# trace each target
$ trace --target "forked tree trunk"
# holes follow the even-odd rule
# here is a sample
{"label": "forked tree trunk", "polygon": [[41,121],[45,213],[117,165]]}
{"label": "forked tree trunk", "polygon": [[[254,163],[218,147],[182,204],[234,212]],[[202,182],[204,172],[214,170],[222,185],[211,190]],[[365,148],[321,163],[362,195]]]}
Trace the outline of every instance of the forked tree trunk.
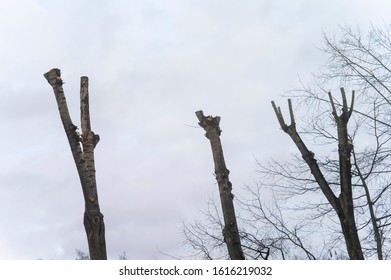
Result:
{"label": "forked tree trunk", "polygon": [[351,104],[349,110],[347,104],[346,95],[343,88],[341,88],[342,101],[343,101],[341,114],[338,115],[330,92],[328,93],[334,118],[337,125],[338,145],[340,176],[340,194],[338,198],[340,209],[337,213],[341,222],[342,229],[345,239],[348,252],[351,259],[364,259],[355,221],[353,200],[352,185],[351,155],[352,151],[352,145],[351,141],[348,137],[348,130],[347,126],[353,110],[355,93],[353,91]]}
{"label": "forked tree trunk", "polygon": [[343,102],[342,113],[338,116],[331,94],[329,93],[330,102],[332,107],[332,113],[335,119],[337,125],[339,162],[340,172],[340,196],[336,196],[326,180],[317,163],[314,153],[307,148],[297,131],[291,102],[290,98],[288,101],[291,124],[287,125],[285,122],[280,108],[272,101],[272,105],[282,129],[289,135],[296,145],[304,158],[321,190],[333,208],[336,212],[338,216],[349,256],[353,260],[359,260],[364,259],[355,221],[352,190],[351,175],[351,164],[350,160],[351,154],[351,143],[349,143],[347,125],[353,110],[354,100],[354,91],[351,104],[349,110],[347,105],[346,96],[342,87],[341,91]]}
{"label": "forked tree trunk", "polygon": [[224,227],[223,232],[224,240],[227,245],[229,255],[232,260],[245,260],[242,249],[235,213],[233,202],[232,185],[229,179],[229,171],[225,164],[220,137],[221,131],[219,126],[220,118],[219,116],[213,117],[211,116],[205,117],[202,111],[197,111],[196,115],[199,121],[199,125],[204,128],[206,132],[205,136],[210,140],[214,162],[216,179],[218,184],[224,220]]}
{"label": "forked tree trunk", "polygon": [[84,222],[89,248],[90,259],[95,260],[103,260],[107,259],[105,236],[105,229],[103,215],[100,211],[97,192],[95,172],[94,154],[94,150],[99,140],[99,136],[93,133],[91,129],[89,113],[88,82],[88,77],[81,77],[81,89],[80,93],[81,105],[81,123],[82,135],[78,133],[77,128],[72,122],[68,109],[62,85],[63,83],[59,69],[53,69],[43,75],[53,89],[57,103],[62,123],[69,142],[80,180],[82,188],[85,203]]}

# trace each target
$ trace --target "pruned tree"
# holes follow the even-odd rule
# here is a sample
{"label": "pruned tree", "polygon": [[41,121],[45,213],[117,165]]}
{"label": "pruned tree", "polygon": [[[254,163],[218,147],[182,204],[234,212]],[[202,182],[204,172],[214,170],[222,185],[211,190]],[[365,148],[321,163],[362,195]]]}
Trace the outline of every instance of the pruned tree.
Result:
{"label": "pruned tree", "polygon": [[105,227],[102,213],[100,211],[97,189],[95,172],[94,150],[100,138],[91,129],[89,105],[88,77],[81,77],[80,101],[81,121],[81,135],[78,130],[77,126],[73,124],[68,109],[63,87],[63,82],[61,76],[60,70],[55,68],[44,74],[44,76],[53,89],[61,119],[71,150],[78,173],[83,193],[85,205],[84,219],[83,221],[87,237],[89,249],[89,255],[92,260],[103,260],[107,259],[105,235]]}
{"label": "pruned tree", "polygon": [[230,258],[233,260],[240,260],[244,259],[236,218],[233,202],[232,184],[229,180],[229,171],[226,166],[225,162],[220,138],[221,130],[219,126],[220,121],[220,117],[204,116],[203,111],[200,110],[195,113],[199,121],[199,124],[206,132],[205,136],[210,140],[215,168],[215,174],[219,189],[220,198],[222,209],[224,222],[223,235],[225,244],[226,243]]}
{"label": "pruned tree", "polygon": [[354,90],[353,92],[351,105],[348,109],[345,91],[341,87],[341,92],[343,103],[341,115],[338,115],[331,93],[329,93],[329,97],[333,115],[337,126],[339,163],[340,185],[340,193],[338,196],[334,193],[322,172],[318,164],[314,153],[309,150],[305,144],[297,131],[291,101],[288,99],[291,124],[287,125],[285,122],[280,107],[279,109],[272,100],[272,104],[282,130],[289,135],[299,150],[324,195],[337,214],[342,230],[346,244],[347,249],[350,259],[364,259],[358,234],[355,219],[353,201],[353,197],[351,177],[351,158],[352,146],[351,139],[348,138],[348,131],[347,126],[353,110],[354,98]]}
{"label": "pruned tree", "polygon": [[[391,94],[390,80],[391,76],[390,52],[391,48],[391,25],[376,26],[372,25],[365,35],[359,29],[346,26],[340,26],[341,36],[337,37],[324,34],[324,40],[322,50],[328,57],[328,61],[319,74],[314,75],[315,87],[304,86],[295,92],[294,96],[310,108],[324,108],[328,102],[324,88],[331,87],[336,83],[348,85],[357,89],[360,93],[356,98],[354,113],[355,117],[354,122],[355,131],[351,135],[351,139],[355,144],[352,153],[353,158],[352,175],[357,221],[365,254],[370,257],[376,254],[378,259],[390,258],[391,254],[390,240],[391,234],[391,209],[390,205],[391,195],[390,191],[391,181],[390,173],[391,169],[391,150],[389,146],[391,139],[391,120],[390,116]],[[305,132],[317,138],[336,140],[328,132],[327,124],[319,117],[322,113],[317,112],[310,117],[310,129]],[[330,170],[331,165],[328,161],[328,166],[322,165]],[[342,107],[342,103],[335,106]]]}

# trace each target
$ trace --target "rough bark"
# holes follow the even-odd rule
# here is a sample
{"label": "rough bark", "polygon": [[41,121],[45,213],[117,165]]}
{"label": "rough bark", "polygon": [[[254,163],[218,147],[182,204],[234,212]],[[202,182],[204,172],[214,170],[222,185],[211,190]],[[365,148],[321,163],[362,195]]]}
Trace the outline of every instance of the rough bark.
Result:
{"label": "rough bark", "polygon": [[229,179],[229,171],[226,166],[223,154],[222,146],[220,138],[221,131],[219,125],[220,117],[216,116],[216,117],[209,116],[205,117],[202,111],[197,111],[196,115],[199,121],[199,125],[206,130],[205,136],[210,140],[214,162],[216,179],[218,184],[224,221],[223,237],[228,249],[229,255],[232,260],[244,260],[244,255],[242,250],[238,228],[235,213],[233,202],[232,185]]}
{"label": "rough bark", "polygon": [[90,258],[92,260],[103,260],[107,259],[105,236],[105,228],[103,219],[103,215],[100,211],[98,199],[95,174],[94,149],[99,140],[99,136],[94,134],[91,129],[89,113],[88,90],[88,77],[81,77],[81,89],[80,93],[81,103],[81,121],[82,135],[77,131],[77,127],[73,124],[69,113],[62,85],[63,83],[59,69],[53,69],[43,75],[53,89],[57,103],[61,119],[72,153],[76,166],[81,184],[85,203],[84,224],[88,241]]}
{"label": "rough bark", "polygon": [[340,195],[337,197],[332,190],[320,169],[315,158],[314,153],[307,148],[296,129],[296,123],[295,123],[291,100],[288,100],[291,125],[286,125],[280,108],[272,101],[272,105],[281,127],[291,138],[298,148],[312,173],[321,190],[330,204],[336,212],[339,219],[350,259],[364,259],[355,221],[352,191],[351,174],[351,164],[350,160],[351,154],[351,145],[349,141],[347,126],[348,122],[353,110],[354,98],[354,92],[352,97],[352,101],[349,111],[347,105],[345,92],[341,88],[343,103],[342,114],[338,117],[331,94],[329,93],[330,102],[332,107],[332,112],[337,125],[340,174]]}

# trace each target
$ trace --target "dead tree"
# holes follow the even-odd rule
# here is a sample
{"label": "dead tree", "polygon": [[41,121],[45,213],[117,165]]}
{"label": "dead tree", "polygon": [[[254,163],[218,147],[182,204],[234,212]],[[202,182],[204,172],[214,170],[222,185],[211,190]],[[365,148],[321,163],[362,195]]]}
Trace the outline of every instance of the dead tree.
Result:
{"label": "dead tree", "polygon": [[199,124],[206,132],[205,136],[210,140],[214,162],[215,168],[215,174],[219,189],[221,203],[224,221],[223,237],[228,249],[229,256],[233,260],[242,260],[244,259],[235,213],[233,202],[232,185],[229,179],[229,171],[225,164],[220,136],[221,132],[219,125],[220,117],[204,116],[203,111],[200,110],[195,113],[199,121]]}
{"label": "dead tree", "polygon": [[340,168],[340,194],[337,198],[319,167],[316,159],[314,153],[307,148],[296,129],[296,125],[293,112],[291,100],[288,100],[291,124],[287,125],[284,120],[281,109],[276,107],[275,102],[271,102],[280,125],[284,132],[288,134],[294,142],[299,150],[303,158],[309,167],[315,179],[326,198],[337,214],[339,219],[348,252],[350,259],[364,259],[360,241],[358,235],[354,214],[351,175],[351,159],[352,145],[351,141],[348,137],[348,132],[347,125],[353,111],[354,99],[354,90],[353,92],[351,105],[349,109],[347,103],[346,96],[343,88],[341,88],[342,102],[343,100],[341,115],[338,115],[330,92],[329,97],[332,109],[332,113],[337,126],[338,138],[339,170]]}
{"label": "dead tree", "polygon": [[53,69],[43,75],[53,89],[57,103],[62,123],[67,136],[79,176],[82,188],[85,204],[84,221],[84,225],[87,237],[89,248],[89,252],[91,260],[103,260],[107,259],[105,236],[105,229],[103,215],[100,211],[97,190],[95,173],[94,150],[99,140],[99,135],[95,134],[91,129],[89,110],[89,105],[88,78],[83,76],[81,79],[80,102],[81,114],[81,135],[79,132],[77,126],[73,124],[68,109],[62,85],[63,83],[59,69]]}

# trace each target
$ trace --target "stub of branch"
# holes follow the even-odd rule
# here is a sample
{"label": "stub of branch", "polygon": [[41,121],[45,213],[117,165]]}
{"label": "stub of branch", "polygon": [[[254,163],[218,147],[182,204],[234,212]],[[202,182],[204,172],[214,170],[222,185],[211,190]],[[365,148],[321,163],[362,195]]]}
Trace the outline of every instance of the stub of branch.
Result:
{"label": "stub of branch", "polygon": [[295,120],[292,106],[292,102],[291,99],[288,99],[288,104],[289,110],[291,121],[291,126],[293,126],[294,128],[295,124]]}
{"label": "stub of branch", "polygon": [[291,99],[288,99],[288,103],[290,118],[291,123],[289,127],[287,124],[286,124],[280,107],[277,107],[274,101],[271,101],[272,105],[278,120],[281,127],[285,132],[290,128],[295,129],[296,123],[295,124],[295,119],[293,111],[292,103]]}
{"label": "stub of branch", "polygon": [[351,103],[348,114],[348,117],[349,119],[352,114],[354,106],[355,95],[355,91],[353,89],[352,94],[352,98]]}
{"label": "stub of branch", "polygon": [[347,111],[347,101],[345,91],[343,87],[340,88],[342,98],[343,106],[343,110],[344,110],[346,109]]}
{"label": "stub of branch", "polygon": [[330,91],[329,93],[328,91],[328,94],[330,102],[332,109],[332,113],[333,115],[337,120],[338,116],[336,110],[335,104],[333,98]]}
{"label": "stub of branch", "polygon": [[347,104],[347,100],[345,91],[343,87],[340,88],[342,99],[342,112],[341,116],[338,116],[338,113],[337,113],[335,104],[330,91],[328,94],[331,106],[332,106],[332,113],[335,118],[336,121],[338,121],[338,118],[344,118],[345,120],[344,119],[345,122],[348,121],[352,114],[354,106],[355,92],[353,89],[352,94],[352,98],[350,106],[350,108],[348,108]]}
{"label": "stub of branch", "polygon": [[204,115],[202,110],[198,110],[200,111],[196,111],[195,113],[200,123],[201,123],[201,122],[205,116]]}
{"label": "stub of branch", "polygon": [[284,129],[284,128],[286,125],[282,114],[281,111],[280,107],[277,107],[274,101],[271,101],[272,106],[275,112],[277,118],[282,129]]}
{"label": "stub of branch", "polygon": [[44,76],[45,78],[52,87],[59,86],[63,85],[63,82],[61,78],[61,73],[60,69],[54,68],[48,72],[44,74]]}
{"label": "stub of branch", "polygon": [[205,129],[206,133],[205,135],[208,139],[208,131],[211,129],[216,129],[219,136],[221,134],[221,130],[219,126],[219,125],[221,118],[218,116],[215,117],[211,116],[204,116],[203,111],[201,110],[198,111],[195,112],[195,113],[199,121],[199,123],[198,123],[201,127]]}

